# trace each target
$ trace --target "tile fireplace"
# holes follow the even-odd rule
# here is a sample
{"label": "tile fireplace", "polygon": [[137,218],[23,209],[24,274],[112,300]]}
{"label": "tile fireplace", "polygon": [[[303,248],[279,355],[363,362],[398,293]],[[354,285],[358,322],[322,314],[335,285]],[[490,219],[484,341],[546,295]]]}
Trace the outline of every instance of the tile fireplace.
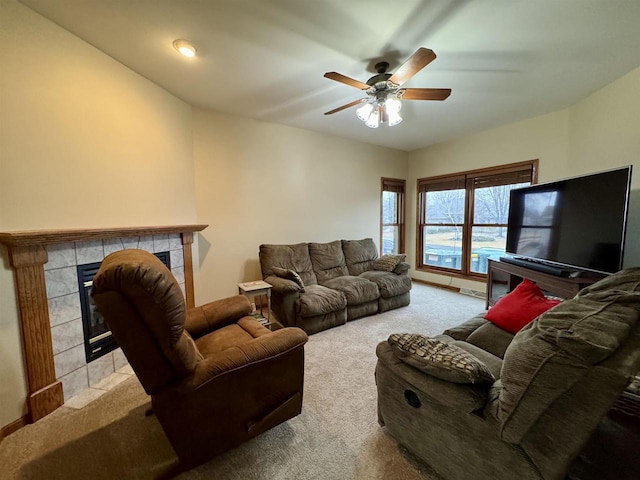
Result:
{"label": "tile fireplace", "polygon": [[0,242],[8,247],[9,258],[14,274],[28,388],[26,423],[34,422],[61,406],[67,399],[126,365],[126,359],[118,347],[87,363],[84,345],[84,335],[77,269],[78,265],[98,263],[109,253],[126,248],[139,248],[153,253],[168,252],[168,259],[172,272],[182,287],[188,308],[194,305],[191,245],[193,241],[193,233],[203,230],[208,225],[178,225],[176,226],[0,232]]}

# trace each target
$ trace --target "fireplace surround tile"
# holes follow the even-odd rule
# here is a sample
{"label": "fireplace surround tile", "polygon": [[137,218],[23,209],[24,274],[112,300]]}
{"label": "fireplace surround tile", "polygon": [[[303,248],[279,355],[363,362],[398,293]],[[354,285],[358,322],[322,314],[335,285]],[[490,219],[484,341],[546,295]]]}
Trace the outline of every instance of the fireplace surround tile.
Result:
{"label": "fireplace surround tile", "polygon": [[137,248],[152,253],[154,253],[154,249],[153,236],[140,236]]}
{"label": "fireplace surround tile", "polygon": [[87,366],[84,366],[70,373],[59,378],[59,379],[62,384],[64,400],[65,402],[79,393],[89,387],[88,381]]}
{"label": "fireplace surround tile", "polygon": [[154,249],[154,253],[169,251],[170,250],[169,239],[167,234],[162,235],[154,235],[153,238]]}
{"label": "fireplace surround tile", "polygon": [[114,239],[108,239],[103,241],[104,253],[105,257],[114,252],[122,250],[125,248],[123,244],[122,239],[118,238]]}
{"label": "fireplace surround tile", "polygon": [[91,385],[117,370],[127,366],[128,362],[120,348],[87,364],[83,354],[84,346],[84,334],[82,328],[82,315],[78,287],[77,266],[102,261],[105,255],[126,248],[139,248],[154,252],[169,251],[172,272],[179,284],[184,296],[186,293],[184,285],[185,280],[182,241],[179,234],[162,234],[150,236],[128,237],[71,242],[48,245],[49,261],[45,266],[45,272],[54,358],[57,377],[66,376],[84,365]]}
{"label": "fireplace surround tile", "polygon": [[48,260],[44,267],[45,270],[49,270],[76,265],[76,255],[75,244],[72,242],[66,242],[64,243],[47,245]]}
{"label": "fireplace surround tile", "polygon": [[52,344],[54,356],[64,351],[82,344],[84,349],[84,336],[82,319],[76,319],[56,326],[51,328]]}
{"label": "fireplace surround tile", "polygon": [[70,320],[74,320],[82,317],[81,307],[78,292],[75,292],[70,294],[48,299],[49,317],[51,327],[64,323]]}
{"label": "fireplace surround tile", "polygon": [[110,352],[94,360],[87,365],[88,369],[89,386],[93,386],[111,374],[115,371],[114,367],[113,356],[111,352]]}
{"label": "fireplace surround tile", "polygon": [[180,234],[169,234],[168,238],[169,240],[169,250],[182,250],[182,242]]}
{"label": "fireplace surround tile", "polygon": [[45,277],[47,297],[49,299],[65,295],[76,292],[78,292],[78,285],[77,272],[75,266],[70,267],[66,267],[50,270],[45,270]]}
{"label": "fireplace surround tile", "polygon": [[91,240],[89,241],[82,241],[76,242],[76,251],[77,265],[99,262],[104,259],[104,249],[102,240]]}
{"label": "fireplace surround tile", "polygon": [[185,280],[184,273],[184,268],[182,267],[176,267],[178,268],[173,268],[172,267],[171,272],[179,284],[184,284]]}
{"label": "fireplace surround tile", "polygon": [[113,356],[114,369],[117,371],[118,370],[128,365],[128,361],[126,357],[122,351],[121,348],[117,348],[112,352]]}
{"label": "fireplace surround tile", "polygon": [[137,249],[138,247],[139,241],[139,237],[138,236],[135,236],[131,237],[127,237],[121,238],[121,241],[125,249]]}
{"label": "fireplace surround tile", "polygon": [[80,368],[86,364],[84,345],[79,345],[54,355],[54,360],[56,377],[59,378]]}
{"label": "fireplace surround tile", "polygon": [[183,253],[181,249],[177,250],[170,250],[170,264],[172,268],[183,267],[184,265],[184,258]]}

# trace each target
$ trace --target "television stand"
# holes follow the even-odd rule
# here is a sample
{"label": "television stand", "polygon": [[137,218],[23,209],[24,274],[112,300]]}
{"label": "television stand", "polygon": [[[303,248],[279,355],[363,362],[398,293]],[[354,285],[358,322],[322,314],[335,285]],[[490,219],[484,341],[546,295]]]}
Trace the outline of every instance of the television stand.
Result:
{"label": "television stand", "polygon": [[493,306],[500,297],[511,291],[525,278],[534,282],[547,294],[565,299],[572,298],[582,289],[598,281],[607,275],[585,272],[589,277],[580,276],[576,277],[559,276],[528,267],[496,259],[488,258],[488,264],[486,308]]}

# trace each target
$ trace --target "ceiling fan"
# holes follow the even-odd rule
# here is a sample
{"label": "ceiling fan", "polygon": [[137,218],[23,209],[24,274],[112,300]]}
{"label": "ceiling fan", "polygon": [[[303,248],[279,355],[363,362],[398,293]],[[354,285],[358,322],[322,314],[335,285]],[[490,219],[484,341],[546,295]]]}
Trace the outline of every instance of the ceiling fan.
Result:
{"label": "ceiling fan", "polygon": [[425,88],[401,88],[402,85],[437,57],[432,50],[420,47],[394,74],[386,73],[390,65],[386,62],[380,62],[375,65],[377,73],[364,83],[336,72],[326,72],[324,77],[355,87],[365,92],[368,96],[324,113],[330,115],[354,106],[362,104],[356,111],[357,115],[368,127],[377,128],[380,123],[388,123],[390,127],[403,121],[399,114],[401,106],[400,100],[444,100],[451,94],[451,89]]}

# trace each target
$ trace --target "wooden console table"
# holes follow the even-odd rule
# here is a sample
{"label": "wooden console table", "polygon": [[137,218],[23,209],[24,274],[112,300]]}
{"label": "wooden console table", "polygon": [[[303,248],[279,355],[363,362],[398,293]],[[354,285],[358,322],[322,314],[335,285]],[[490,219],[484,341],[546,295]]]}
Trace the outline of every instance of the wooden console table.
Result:
{"label": "wooden console table", "polygon": [[588,277],[565,277],[557,276],[521,266],[499,261],[495,259],[488,259],[487,293],[486,304],[487,309],[495,304],[499,297],[511,291],[525,278],[529,279],[538,285],[540,289],[551,295],[567,299],[573,297],[582,289],[602,279],[604,275],[599,276],[595,275]]}

